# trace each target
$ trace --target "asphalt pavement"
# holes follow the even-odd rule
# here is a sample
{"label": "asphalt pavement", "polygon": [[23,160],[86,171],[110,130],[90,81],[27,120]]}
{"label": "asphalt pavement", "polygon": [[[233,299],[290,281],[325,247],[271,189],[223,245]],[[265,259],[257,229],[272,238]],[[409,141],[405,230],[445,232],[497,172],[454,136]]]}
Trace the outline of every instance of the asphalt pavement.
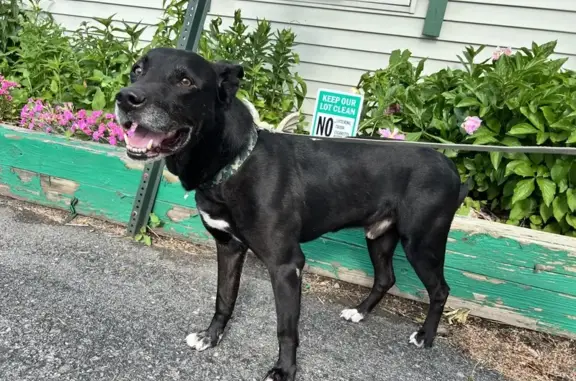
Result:
{"label": "asphalt pavement", "polygon": [[[246,265],[235,315],[219,347],[197,353],[186,346],[186,334],[206,328],[213,313],[216,279],[216,259],[208,252],[190,254],[145,247],[129,240],[85,228],[57,225],[15,208],[0,199],[0,381],[90,380],[123,381],[154,380],[187,380],[260,381],[275,361],[277,352],[275,313],[271,287],[265,269],[251,257]],[[422,350],[408,345],[408,338],[416,327],[413,323],[397,318],[373,315],[357,325],[339,319],[340,310],[349,307],[304,295],[302,307],[298,381],[326,380],[455,381],[486,381],[505,380],[502,376],[479,366],[440,339],[432,350]]]}

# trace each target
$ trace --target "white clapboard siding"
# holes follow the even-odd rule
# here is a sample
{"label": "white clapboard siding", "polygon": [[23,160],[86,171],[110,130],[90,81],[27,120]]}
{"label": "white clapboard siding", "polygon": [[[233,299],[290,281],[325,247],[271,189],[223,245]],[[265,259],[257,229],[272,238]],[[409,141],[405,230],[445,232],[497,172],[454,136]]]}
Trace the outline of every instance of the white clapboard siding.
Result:
{"label": "white clapboard siding", "polygon": [[[342,7],[343,1],[336,1],[312,0],[308,3],[304,0],[213,0],[207,22],[216,15],[222,17],[224,29],[232,23],[234,10],[241,9],[246,24],[253,29],[257,19],[271,20],[273,28],[290,28],[296,33],[301,63],[296,71],[307,81],[308,92],[303,111],[308,115],[312,112],[318,88],[326,87],[344,91],[357,84],[362,73],[387,66],[391,52],[397,49],[410,49],[416,62],[426,56],[425,74],[447,67],[459,67],[458,55],[468,45],[478,46],[482,44],[487,46],[480,59],[489,58],[495,47],[504,46],[515,49],[531,45],[533,40],[540,44],[553,40],[558,40],[557,57],[568,57],[567,68],[576,69],[576,0],[449,0],[440,36],[437,40],[421,36],[429,0],[388,0],[380,2],[402,6],[410,3],[410,8],[403,11],[373,11]],[[94,17],[107,17],[115,13],[114,19],[150,26],[142,36],[142,41],[150,41],[157,21],[162,15],[162,0],[46,0],[41,4],[55,15],[56,20],[69,30],[77,28],[80,23]]]}

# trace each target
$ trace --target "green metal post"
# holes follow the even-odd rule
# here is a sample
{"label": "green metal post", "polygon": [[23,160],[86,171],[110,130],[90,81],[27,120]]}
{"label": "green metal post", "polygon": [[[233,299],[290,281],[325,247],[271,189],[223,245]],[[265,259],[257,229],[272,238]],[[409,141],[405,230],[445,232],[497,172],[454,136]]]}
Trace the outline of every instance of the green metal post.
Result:
{"label": "green metal post", "polygon": [[[161,180],[164,166],[164,160],[154,162],[145,166],[136,195],[127,229],[128,235],[135,236],[139,232],[142,227],[146,225],[150,216]],[[204,26],[206,16],[210,7],[210,0],[190,0],[188,6],[183,25],[177,44],[177,48],[196,52]]]}

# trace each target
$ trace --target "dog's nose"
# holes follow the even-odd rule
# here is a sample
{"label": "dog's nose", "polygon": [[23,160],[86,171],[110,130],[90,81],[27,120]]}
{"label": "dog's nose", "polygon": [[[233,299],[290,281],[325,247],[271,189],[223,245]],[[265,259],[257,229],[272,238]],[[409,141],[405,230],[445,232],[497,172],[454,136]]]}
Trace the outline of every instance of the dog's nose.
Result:
{"label": "dog's nose", "polygon": [[120,106],[131,109],[135,109],[143,106],[146,102],[146,96],[140,91],[136,89],[124,88],[119,91],[116,97],[116,99]]}

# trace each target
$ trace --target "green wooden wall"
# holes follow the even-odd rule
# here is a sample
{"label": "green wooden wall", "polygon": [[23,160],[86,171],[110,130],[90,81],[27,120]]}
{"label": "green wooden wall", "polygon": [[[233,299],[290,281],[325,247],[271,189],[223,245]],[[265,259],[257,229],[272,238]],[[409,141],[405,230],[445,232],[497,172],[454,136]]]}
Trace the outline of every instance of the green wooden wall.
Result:
{"label": "green wooden wall", "polygon": [[[451,287],[449,306],[470,308],[472,314],[522,327],[569,336],[576,337],[576,239],[483,221],[457,218],[451,232],[447,250],[446,277]],[[67,210],[71,201],[77,199],[76,209],[78,213],[125,224],[129,218],[142,167],[126,159],[121,149],[95,143],[74,141],[60,136],[52,136],[4,126],[0,128],[0,195]],[[310,271],[357,284],[370,286],[373,274],[362,231],[353,229],[327,235],[315,241],[303,245]],[[166,233],[200,242],[209,242],[209,238],[201,223],[195,207],[193,193],[186,197],[175,176],[165,172],[154,207],[154,213],[162,219]],[[406,260],[402,250],[398,247],[394,262],[398,282],[391,293],[412,299],[426,301],[426,292]]]}

